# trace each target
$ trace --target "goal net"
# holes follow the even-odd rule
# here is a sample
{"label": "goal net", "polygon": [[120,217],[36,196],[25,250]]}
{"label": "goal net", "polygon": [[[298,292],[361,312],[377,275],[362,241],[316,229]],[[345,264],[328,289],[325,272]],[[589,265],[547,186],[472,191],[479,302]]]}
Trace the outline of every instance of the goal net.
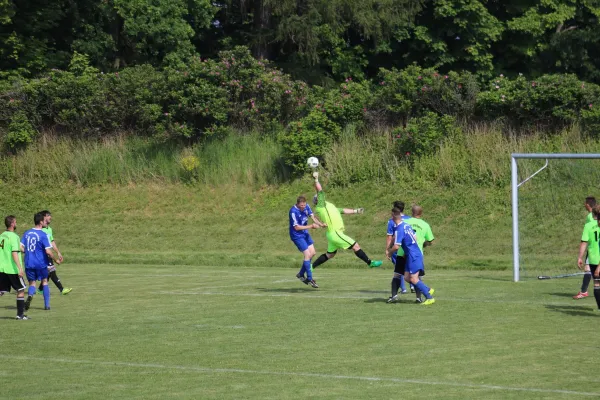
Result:
{"label": "goal net", "polygon": [[577,258],[584,224],[588,213],[584,207],[586,197],[594,195],[600,204],[600,154],[560,154],[512,154],[512,180],[511,185],[512,195],[513,231],[513,281],[536,278],[542,275],[547,276],[568,275],[580,272],[577,268]]}

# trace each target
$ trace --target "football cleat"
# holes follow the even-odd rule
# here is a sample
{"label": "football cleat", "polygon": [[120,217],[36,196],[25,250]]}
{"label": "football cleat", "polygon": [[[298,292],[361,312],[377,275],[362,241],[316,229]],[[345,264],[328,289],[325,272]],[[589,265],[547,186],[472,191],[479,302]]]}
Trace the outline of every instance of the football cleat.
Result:
{"label": "football cleat", "polygon": [[17,315],[15,319],[18,320],[28,320],[31,318],[26,315]]}
{"label": "football cleat", "polygon": [[38,294],[42,294],[43,296],[43,290],[42,289],[38,289],[37,292]]}
{"label": "football cleat", "polygon": [[51,310],[51,308],[49,307],[44,307],[44,310]]}
{"label": "football cleat", "polygon": [[307,279],[305,283],[308,284],[314,288],[319,288],[319,287],[314,279],[310,280]]}
{"label": "football cleat", "polygon": [[410,291],[411,293],[415,293],[415,288],[411,285]]}
{"label": "football cleat", "polygon": [[573,299],[581,299],[589,296],[588,292],[583,292],[579,291],[577,295],[573,296]]}
{"label": "football cleat", "polygon": [[382,265],[382,261],[371,261],[370,265],[369,263],[369,268],[373,268],[380,267]]}
{"label": "football cleat", "polygon": [[395,296],[391,296],[387,299],[386,303],[390,304],[395,302],[398,301],[398,295],[393,295]]}
{"label": "football cleat", "polygon": [[407,294],[407,290],[403,290],[399,293],[402,294]]}
{"label": "football cleat", "polygon": [[431,298],[432,299],[427,299],[423,302],[421,304],[425,306],[431,305],[435,303],[435,299]]}
{"label": "football cleat", "polygon": [[423,302],[421,298],[416,298],[415,303],[422,303]]}
{"label": "football cleat", "polygon": [[72,291],[74,289],[70,288],[63,288],[62,292],[61,293],[62,295],[66,295]]}

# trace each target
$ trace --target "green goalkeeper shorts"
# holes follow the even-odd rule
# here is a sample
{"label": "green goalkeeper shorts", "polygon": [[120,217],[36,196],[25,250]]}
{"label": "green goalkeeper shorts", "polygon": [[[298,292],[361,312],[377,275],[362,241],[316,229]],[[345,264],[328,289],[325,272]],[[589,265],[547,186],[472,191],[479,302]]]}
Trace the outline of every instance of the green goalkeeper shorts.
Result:
{"label": "green goalkeeper shorts", "polygon": [[327,252],[329,253],[333,253],[340,249],[349,249],[357,242],[342,232],[338,231],[327,231],[326,236],[328,241]]}

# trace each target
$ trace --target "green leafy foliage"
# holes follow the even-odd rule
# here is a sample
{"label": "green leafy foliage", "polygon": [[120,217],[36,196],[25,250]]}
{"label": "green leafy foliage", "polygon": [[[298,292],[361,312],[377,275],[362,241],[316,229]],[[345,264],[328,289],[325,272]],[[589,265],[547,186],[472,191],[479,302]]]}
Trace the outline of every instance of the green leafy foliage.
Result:
{"label": "green leafy foliage", "polygon": [[392,132],[396,140],[397,155],[408,158],[433,154],[442,144],[445,139],[454,137],[461,132],[457,125],[454,117],[447,115],[441,116],[433,112],[429,111],[422,116],[410,120],[405,128],[398,128]]}
{"label": "green leafy foliage", "polygon": [[317,107],[305,117],[298,121],[290,123],[286,131],[280,134],[279,140],[283,147],[283,157],[286,164],[290,166],[297,172],[305,171],[307,168],[306,161],[310,156],[316,156],[321,160],[331,147],[335,140],[339,138],[341,131],[340,126],[329,119],[322,108]]}
{"label": "green leafy foliage", "polygon": [[4,144],[9,150],[14,151],[25,148],[29,144],[33,142],[36,132],[26,115],[22,110],[12,115],[6,135],[4,137]]}

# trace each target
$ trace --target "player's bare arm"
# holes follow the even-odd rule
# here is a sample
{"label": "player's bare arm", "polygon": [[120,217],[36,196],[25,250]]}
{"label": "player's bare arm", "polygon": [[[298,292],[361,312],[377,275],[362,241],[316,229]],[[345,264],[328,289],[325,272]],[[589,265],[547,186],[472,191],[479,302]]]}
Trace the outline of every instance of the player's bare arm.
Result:
{"label": "player's bare arm", "polygon": [[364,208],[361,207],[361,208],[352,209],[346,208],[343,209],[343,214],[363,214],[364,212]]}
{"label": "player's bare arm", "polygon": [[579,269],[583,269],[585,262],[584,264],[583,258],[586,253],[588,244],[587,242],[581,242],[580,245],[578,259],[577,264]]}
{"label": "player's bare arm", "polygon": [[24,272],[21,263],[19,252],[13,250],[12,255],[13,260],[17,266],[19,272],[18,275],[22,277],[24,276]]}
{"label": "player's bare arm", "polygon": [[53,263],[60,264],[60,261],[57,255],[55,255],[53,251],[50,249],[49,248],[45,249],[45,251],[48,256],[49,257],[55,262]]}
{"label": "player's bare arm", "polygon": [[58,258],[60,262],[61,263],[62,263],[64,259],[54,240],[51,243],[52,246],[54,250],[57,254]]}
{"label": "player's bare arm", "polygon": [[319,220],[314,214],[311,214],[310,216],[316,225],[318,225],[318,227],[327,227],[327,225]]}
{"label": "player's bare arm", "polygon": [[294,230],[297,231],[307,230],[312,229],[316,229],[320,227],[320,226],[315,223],[315,224],[308,225],[306,226],[302,226],[298,225],[294,226]]}

